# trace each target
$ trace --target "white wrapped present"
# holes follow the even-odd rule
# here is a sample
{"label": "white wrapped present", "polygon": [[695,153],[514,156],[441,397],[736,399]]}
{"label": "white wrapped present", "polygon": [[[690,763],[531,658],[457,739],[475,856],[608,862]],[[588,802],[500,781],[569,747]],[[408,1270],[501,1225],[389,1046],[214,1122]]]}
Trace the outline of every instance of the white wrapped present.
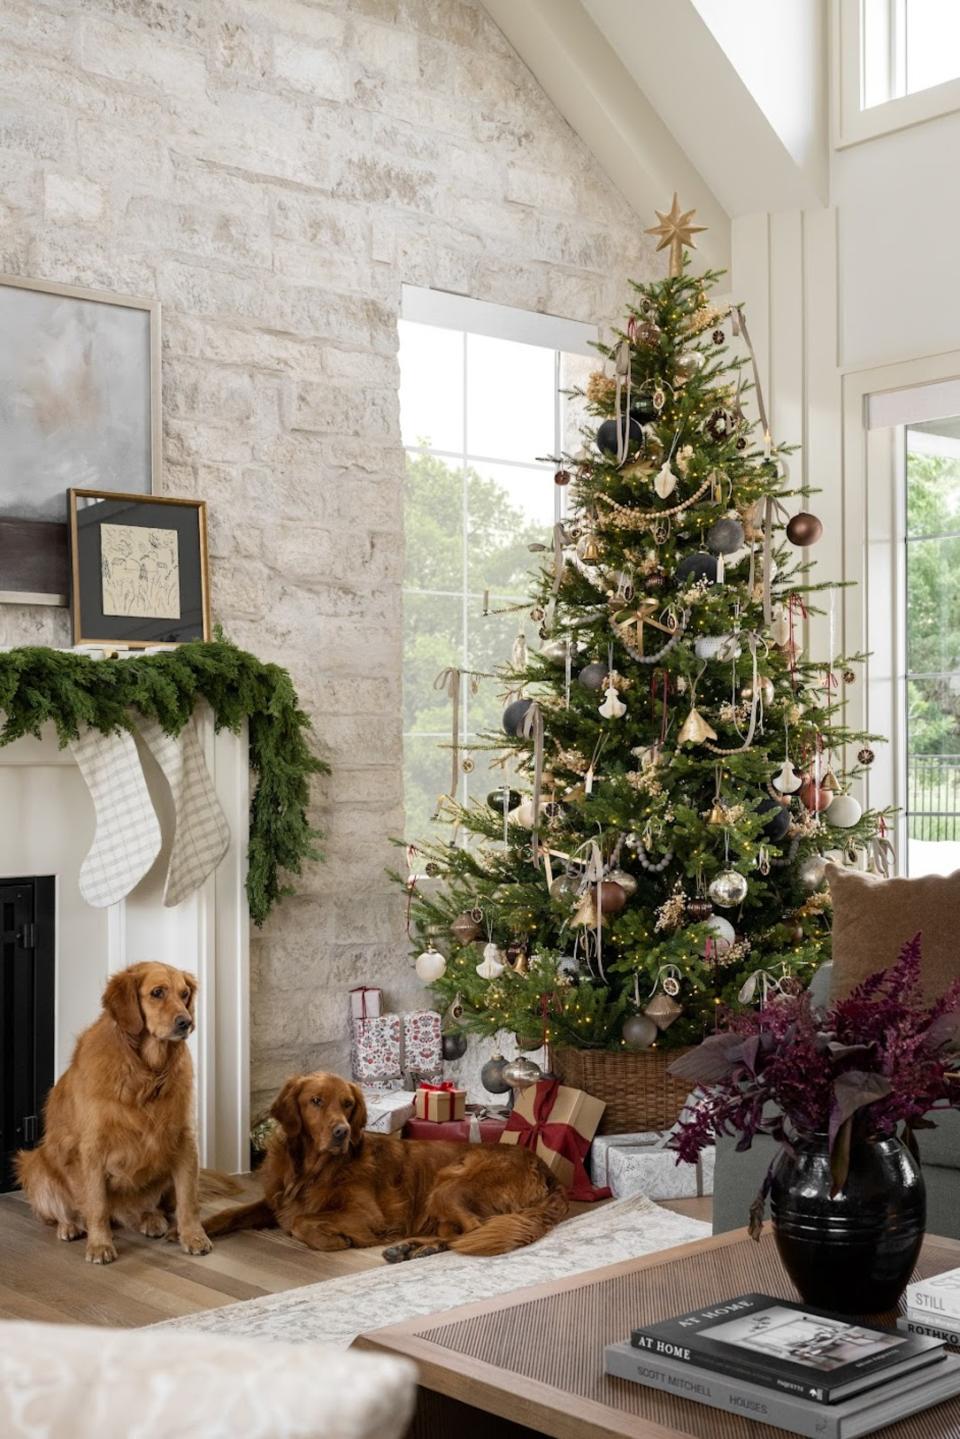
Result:
{"label": "white wrapped present", "polygon": [[394,1090],[361,1086],[367,1108],[366,1131],[387,1134],[400,1130],[413,1115],[415,1106],[413,1092],[406,1090]]}
{"label": "white wrapped present", "polygon": [[712,1147],[705,1150],[696,1164],[678,1163],[675,1152],[667,1148],[670,1131],[596,1136],[592,1143],[590,1157],[590,1175],[594,1185],[609,1187],[616,1199],[642,1194],[654,1200],[695,1197],[713,1194],[715,1152]]}

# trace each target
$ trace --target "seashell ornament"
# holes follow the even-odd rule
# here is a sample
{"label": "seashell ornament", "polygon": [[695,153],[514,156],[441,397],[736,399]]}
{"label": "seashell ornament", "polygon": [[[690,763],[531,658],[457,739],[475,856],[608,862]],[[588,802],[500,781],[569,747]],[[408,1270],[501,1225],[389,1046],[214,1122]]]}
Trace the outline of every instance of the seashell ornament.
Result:
{"label": "seashell ornament", "polygon": [[662,499],[668,498],[675,490],[677,483],[677,476],[673,473],[668,460],[663,465],[656,475],[653,485],[656,494]]}
{"label": "seashell ornament", "polygon": [[495,942],[489,942],[484,948],[482,962],[476,966],[476,972],[481,978],[494,980],[502,973],[505,967],[502,954]]}
{"label": "seashell ornament", "polygon": [[796,770],[791,761],[787,758],[778,772],[772,779],[771,783],[781,794],[790,794],[795,793],[800,789],[802,782],[802,777]]}
{"label": "seashell ornament", "polygon": [[620,698],[612,683],[607,687],[603,701],[598,708],[601,716],[607,719],[616,719],[621,718],[627,713],[627,706]]}

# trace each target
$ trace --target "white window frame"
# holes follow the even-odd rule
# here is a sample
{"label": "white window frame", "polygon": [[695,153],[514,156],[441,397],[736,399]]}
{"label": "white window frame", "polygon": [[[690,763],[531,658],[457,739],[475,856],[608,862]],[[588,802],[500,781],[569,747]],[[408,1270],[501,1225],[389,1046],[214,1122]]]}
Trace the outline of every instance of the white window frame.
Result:
{"label": "white window frame", "polygon": [[[596,325],[474,299],[455,293],[403,284],[401,298],[400,319],[430,325],[468,335],[479,335],[536,346],[554,351],[556,363],[555,382],[559,394],[561,353],[578,354],[601,361],[594,346],[600,334]],[[466,362],[464,368],[463,423],[460,449],[453,451],[431,446],[404,445],[404,454],[419,453],[431,455],[462,468],[464,486],[468,464],[482,463],[529,468],[535,464],[533,456],[527,460],[479,455],[468,448],[466,431],[469,376]],[[467,668],[470,638],[467,611],[470,600],[479,600],[478,593],[470,588],[467,567],[467,550],[465,542],[462,586],[456,593],[464,609],[464,618],[461,656],[449,659]],[[404,731],[402,737],[405,746],[408,739],[433,739],[439,744],[450,741],[450,732]],[[469,687],[465,685],[461,700],[461,737],[470,736]],[[554,453],[560,455],[562,444],[559,403],[555,407]],[[566,501],[565,488],[555,487],[555,519],[560,520]],[[445,595],[447,591],[408,590],[405,583],[402,591],[404,603],[408,594]],[[462,793],[466,777],[461,775],[460,788]],[[495,605],[498,598],[491,593],[491,602]]]}
{"label": "white window frame", "polygon": [[[833,127],[835,148],[842,148],[864,142],[960,110],[960,77],[912,94],[901,95],[865,109],[861,105],[864,28],[863,0],[832,0],[832,24],[831,65],[833,85]],[[891,11],[890,27],[897,26],[897,10],[901,0],[889,0]],[[896,52],[896,46],[890,46],[891,58]]]}
{"label": "white window frame", "polygon": [[905,724],[906,623],[905,612],[905,425],[960,414],[960,350],[937,356],[850,373],[843,377],[844,441],[843,484],[844,578],[855,585],[842,591],[842,653],[867,652],[861,683],[847,688],[847,721],[851,727],[887,736],[888,743],[876,746],[876,759],[864,776],[865,801],[871,808],[897,807],[893,836],[898,873],[906,873],[907,837],[907,738]]}

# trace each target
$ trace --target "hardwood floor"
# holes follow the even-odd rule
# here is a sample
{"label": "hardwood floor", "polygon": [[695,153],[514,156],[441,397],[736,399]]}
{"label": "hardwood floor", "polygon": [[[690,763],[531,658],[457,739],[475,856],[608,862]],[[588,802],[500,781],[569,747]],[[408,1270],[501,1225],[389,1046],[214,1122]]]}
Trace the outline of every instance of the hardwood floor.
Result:
{"label": "hardwood floor", "polygon": [[[20,1193],[0,1195],[0,1318],[127,1327],[137,1327],[380,1266],[380,1250],[352,1250],[331,1254],[317,1254],[277,1230],[243,1232],[221,1239],[208,1257],[190,1257],[163,1240],[150,1240],[128,1229],[117,1232],[119,1260],[106,1268],[85,1264],[83,1241],[67,1244],[58,1240],[54,1229],[37,1222]],[[710,1221],[710,1198],[664,1201],[663,1207]],[[238,1201],[258,1194],[256,1181],[246,1180],[246,1192]],[[212,1213],[225,1202],[217,1199],[205,1208]],[[595,1206],[573,1205],[575,1213]]]}

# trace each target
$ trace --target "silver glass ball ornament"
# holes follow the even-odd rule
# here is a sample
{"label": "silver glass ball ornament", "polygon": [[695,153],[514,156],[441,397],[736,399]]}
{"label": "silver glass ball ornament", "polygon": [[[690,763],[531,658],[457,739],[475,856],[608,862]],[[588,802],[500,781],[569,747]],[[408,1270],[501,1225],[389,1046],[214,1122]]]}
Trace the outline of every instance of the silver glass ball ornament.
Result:
{"label": "silver glass ball ornament", "polygon": [[505,1065],[502,1073],[504,1080],[510,1089],[517,1091],[525,1089],[536,1083],[542,1076],[542,1070],[535,1062],[522,1055]]}
{"label": "silver glass ball ornament", "polygon": [[746,878],[737,871],[731,869],[722,872],[713,879],[708,888],[708,893],[713,902],[723,908],[729,908],[738,904],[746,897],[748,886]]}
{"label": "silver glass ball ornament", "polygon": [[822,854],[812,854],[804,859],[798,867],[798,877],[803,887],[812,892],[821,888],[826,878],[825,870],[827,861]]}
{"label": "silver glass ball ornament", "polygon": [[623,1025],[622,1036],[625,1045],[632,1050],[643,1050],[649,1048],[658,1037],[659,1031],[653,1020],[642,1014],[637,1014],[628,1018]]}
{"label": "silver glass ball ornament", "polygon": [[495,1054],[483,1065],[480,1075],[480,1081],[483,1088],[491,1094],[507,1094],[511,1088],[504,1076],[504,1071],[507,1065],[505,1058],[499,1054]]}
{"label": "silver glass ball ornament", "polygon": [[677,384],[682,385],[686,383],[697,375],[703,366],[704,362],[704,356],[699,350],[688,350],[680,353],[677,357],[674,368],[674,377]]}
{"label": "silver glass ball ornament", "polygon": [[599,661],[592,661],[582,668],[578,676],[579,683],[587,689],[596,691],[600,689],[608,673],[607,666]]}

